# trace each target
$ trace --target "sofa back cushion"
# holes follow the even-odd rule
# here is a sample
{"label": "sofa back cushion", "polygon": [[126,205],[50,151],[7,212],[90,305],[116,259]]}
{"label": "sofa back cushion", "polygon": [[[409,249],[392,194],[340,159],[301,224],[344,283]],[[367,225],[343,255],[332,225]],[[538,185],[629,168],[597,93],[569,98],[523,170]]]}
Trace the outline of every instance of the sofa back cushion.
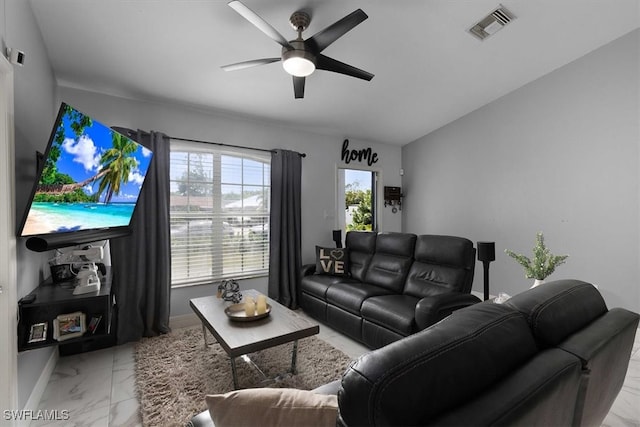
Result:
{"label": "sofa back cushion", "polygon": [[413,260],[413,255],[415,247],[416,235],[408,233],[378,233],[376,241],[376,249],[365,275],[364,282],[369,283],[384,288],[396,293],[401,293],[403,288],[406,277]]}
{"label": "sofa back cushion", "polygon": [[469,293],[472,285],[475,266],[475,250],[471,241],[465,238],[453,236],[427,235],[419,235],[416,240],[414,261],[409,272],[403,293],[419,298],[436,295],[453,291]]}
{"label": "sofa back cushion", "polygon": [[376,247],[377,232],[353,231],[348,231],[346,237],[346,246],[349,251],[349,270],[351,277],[359,281],[363,281]]}
{"label": "sofa back cushion", "polygon": [[455,312],[444,320],[424,330],[361,356],[344,373],[338,396],[341,421],[346,425],[426,425],[428,421],[474,399],[536,355],[538,350],[528,325],[521,313],[501,305],[489,303],[480,303]]}
{"label": "sofa back cushion", "polygon": [[505,304],[521,312],[527,319],[539,346],[544,347],[551,347],[556,346],[570,335],[580,330],[607,312],[607,307],[599,291],[591,284],[577,280],[558,280],[541,285],[516,295],[505,302]]}

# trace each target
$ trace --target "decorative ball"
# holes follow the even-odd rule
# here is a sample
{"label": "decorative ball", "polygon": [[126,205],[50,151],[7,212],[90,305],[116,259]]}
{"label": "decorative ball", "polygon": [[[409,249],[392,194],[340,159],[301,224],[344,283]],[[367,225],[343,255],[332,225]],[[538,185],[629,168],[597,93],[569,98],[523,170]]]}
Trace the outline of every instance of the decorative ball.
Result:
{"label": "decorative ball", "polygon": [[239,289],[239,284],[233,279],[227,279],[221,281],[218,287],[218,294],[224,301],[228,301],[238,303],[242,300],[242,295]]}

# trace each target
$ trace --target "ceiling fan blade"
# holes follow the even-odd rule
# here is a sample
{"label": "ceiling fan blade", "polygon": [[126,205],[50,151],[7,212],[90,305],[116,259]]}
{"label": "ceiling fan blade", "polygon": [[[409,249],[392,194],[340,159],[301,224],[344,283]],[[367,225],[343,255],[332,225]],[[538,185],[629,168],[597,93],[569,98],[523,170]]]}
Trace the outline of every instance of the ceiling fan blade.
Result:
{"label": "ceiling fan blade", "polygon": [[228,3],[229,6],[269,37],[284,47],[292,48],[287,40],[273,27],[258,15],[238,0],[233,0]]}
{"label": "ceiling fan blade", "polygon": [[293,80],[294,92],[295,99],[299,99],[304,98],[305,77],[299,77],[293,76]]}
{"label": "ceiling fan blade", "polygon": [[369,81],[375,76],[370,73],[352,66],[323,55],[318,55],[316,59],[316,68],[322,70],[330,71],[358,78]]}
{"label": "ceiling fan blade", "polygon": [[311,48],[314,52],[319,53],[339,38],[369,17],[360,8],[331,25],[320,31],[305,41],[305,45]]}
{"label": "ceiling fan blade", "polygon": [[246,61],[227,65],[221,66],[224,71],[234,71],[257,66],[264,65],[279,61],[282,59],[280,58],[266,58],[262,59],[259,59]]}

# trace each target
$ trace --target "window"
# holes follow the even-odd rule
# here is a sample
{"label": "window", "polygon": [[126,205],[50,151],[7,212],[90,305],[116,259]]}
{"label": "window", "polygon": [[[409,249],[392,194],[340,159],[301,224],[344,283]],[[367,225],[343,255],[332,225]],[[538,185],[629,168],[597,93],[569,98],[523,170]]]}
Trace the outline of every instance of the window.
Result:
{"label": "window", "polygon": [[172,141],[170,163],[170,206],[172,286],[210,283],[225,278],[244,278],[268,275],[269,254],[270,162],[270,154],[204,144]]}
{"label": "window", "polygon": [[338,168],[338,207],[339,211],[338,220],[338,225],[340,229],[345,231],[358,230],[370,231],[377,230],[376,205],[376,194],[377,172],[371,171]]}

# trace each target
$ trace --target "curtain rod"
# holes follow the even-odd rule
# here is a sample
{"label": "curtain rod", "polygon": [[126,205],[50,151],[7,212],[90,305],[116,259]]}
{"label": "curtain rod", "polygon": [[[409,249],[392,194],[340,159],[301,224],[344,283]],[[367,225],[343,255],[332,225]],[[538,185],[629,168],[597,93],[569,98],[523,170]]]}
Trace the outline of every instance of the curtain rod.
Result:
{"label": "curtain rod", "polygon": [[[200,140],[184,138],[169,136],[170,139],[189,142],[193,142],[211,144],[221,146],[237,148],[266,152],[275,153],[277,150],[264,149],[260,148],[251,147],[229,144],[216,142]],[[302,158],[306,158],[306,153],[298,153]]]}

